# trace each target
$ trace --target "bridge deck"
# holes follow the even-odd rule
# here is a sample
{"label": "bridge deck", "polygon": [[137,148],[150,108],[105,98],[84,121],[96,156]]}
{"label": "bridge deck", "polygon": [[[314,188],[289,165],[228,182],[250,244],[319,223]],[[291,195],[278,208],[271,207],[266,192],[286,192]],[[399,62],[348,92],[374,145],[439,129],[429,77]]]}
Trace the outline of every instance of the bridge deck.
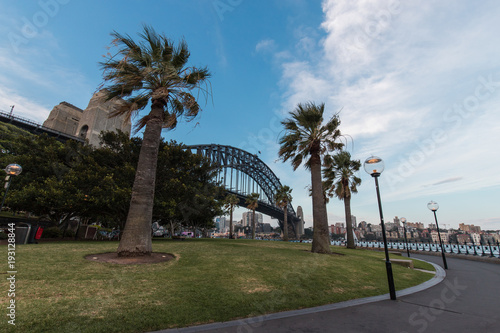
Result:
{"label": "bridge deck", "polygon": [[0,110],[0,121],[2,122],[11,124],[28,131],[34,134],[39,134],[44,133],[61,141],[74,140],[80,142],[85,142],[85,140],[81,138],[74,136],[58,131],[51,129],[24,117],[16,116],[6,112]]}

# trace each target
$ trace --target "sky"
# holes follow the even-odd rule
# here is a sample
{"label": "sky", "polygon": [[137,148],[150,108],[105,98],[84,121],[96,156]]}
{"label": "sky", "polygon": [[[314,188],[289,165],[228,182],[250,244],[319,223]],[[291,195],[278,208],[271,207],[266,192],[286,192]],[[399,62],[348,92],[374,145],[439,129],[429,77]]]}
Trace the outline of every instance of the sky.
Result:
{"label": "sky", "polygon": [[[307,227],[312,226],[312,206],[308,191],[310,173],[302,166],[294,172],[289,162],[278,161],[279,137],[284,134],[280,123],[300,102],[326,103],[325,119],[339,112],[347,151],[362,162],[372,154],[381,157],[387,166],[379,179],[385,221],[405,216],[409,222],[433,223],[433,215],[426,205],[431,199],[439,203],[438,217],[440,226],[458,228],[459,223],[479,225],[484,230],[500,229],[500,181],[498,145],[500,141],[500,44],[498,40],[500,3],[494,0],[476,1],[454,0],[433,1],[265,0],[126,0],[88,1],[68,0],[13,1],[0,0],[0,110],[8,112],[14,104],[13,114],[44,122],[53,106],[65,101],[84,109],[103,80],[99,63],[111,49],[111,31],[136,37],[146,23],[175,41],[185,38],[191,52],[190,65],[208,67],[212,73],[210,98],[200,100],[204,112],[195,120],[163,133],[164,138],[187,144],[218,144],[236,146],[259,156],[285,184],[293,188],[293,206],[303,206]],[[374,180],[360,169],[362,182],[352,200],[352,212],[358,222],[380,223]],[[333,197],[328,205],[329,224],[344,221],[344,203]],[[265,218],[275,226],[277,221]]]}

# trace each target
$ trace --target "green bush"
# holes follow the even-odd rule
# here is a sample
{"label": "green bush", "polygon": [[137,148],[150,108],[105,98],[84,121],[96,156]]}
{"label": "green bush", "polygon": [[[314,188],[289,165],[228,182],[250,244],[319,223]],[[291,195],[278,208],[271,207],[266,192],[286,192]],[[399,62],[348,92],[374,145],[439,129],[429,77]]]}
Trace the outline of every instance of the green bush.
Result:
{"label": "green bush", "polygon": [[0,240],[3,240],[8,238],[7,234],[5,232],[1,231],[0,232]]}
{"label": "green bush", "polygon": [[51,227],[44,229],[42,234],[42,238],[61,238],[63,233],[62,230],[57,227]]}

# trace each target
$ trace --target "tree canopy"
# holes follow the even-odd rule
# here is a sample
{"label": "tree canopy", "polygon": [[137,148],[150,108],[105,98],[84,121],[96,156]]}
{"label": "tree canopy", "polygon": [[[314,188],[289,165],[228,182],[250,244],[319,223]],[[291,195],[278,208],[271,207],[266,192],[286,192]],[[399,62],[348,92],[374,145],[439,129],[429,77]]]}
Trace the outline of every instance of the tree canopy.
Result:
{"label": "tree canopy", "polygon": [[[137,161],[142,142],[141,138],[130,138],[122,132],[106,132],[101,135],[102,148],[95,148],[72,141],[68,141],[64,144],[44,135],[27,135],[12,128],[0,133],[0,146],[4,149],[0,157],[0,164],[4,166],[11,163],[19,163],[23,168],[22,174],[14,179],[8,195],[5,206],[14,211],[23,211],[30,212],[41,218],[49,220],[55,225],[64,227],[70,219],[77,217],[89,223],[93,222],[123,230],[129,206]],[[222,198],[221,189],[213,179],[216,170],[205,158],[182,149],[182,146],[174,142],[167,143],[162,140],[159,155],[159,162],[153,215],[155,220],[164,225],[174,221],[186,227],[211,228],[213,218],[221,214]]]}

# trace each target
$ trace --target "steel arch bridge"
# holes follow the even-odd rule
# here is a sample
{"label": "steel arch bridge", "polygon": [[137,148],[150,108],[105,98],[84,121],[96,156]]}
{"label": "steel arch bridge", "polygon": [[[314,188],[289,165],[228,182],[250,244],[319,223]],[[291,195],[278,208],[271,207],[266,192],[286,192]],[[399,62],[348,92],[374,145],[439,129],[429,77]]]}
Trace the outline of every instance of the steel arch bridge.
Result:
{"label": "steel arch bridge", "polygon": [[[235,194],[239,199],[239,206],[246,207],[245,200],[250,193],[258,193],[259,197],[258,208],[255,210],[279,220],[282,226],[284,210],[275,204],[275,194],[277,189],[282,185],[279,179],[269,167],[256,155],[235,147],[222,145],[210,144],[203,145],[193,145],[183,146],[183,148],[192,152],[203,156],[220,168],[217,179],[225,188],[227,193]],[[303,223],[301,217],[298,217],[292,205],[288,205],[287,213],[290,237],[293,238],[303,233]]]}

